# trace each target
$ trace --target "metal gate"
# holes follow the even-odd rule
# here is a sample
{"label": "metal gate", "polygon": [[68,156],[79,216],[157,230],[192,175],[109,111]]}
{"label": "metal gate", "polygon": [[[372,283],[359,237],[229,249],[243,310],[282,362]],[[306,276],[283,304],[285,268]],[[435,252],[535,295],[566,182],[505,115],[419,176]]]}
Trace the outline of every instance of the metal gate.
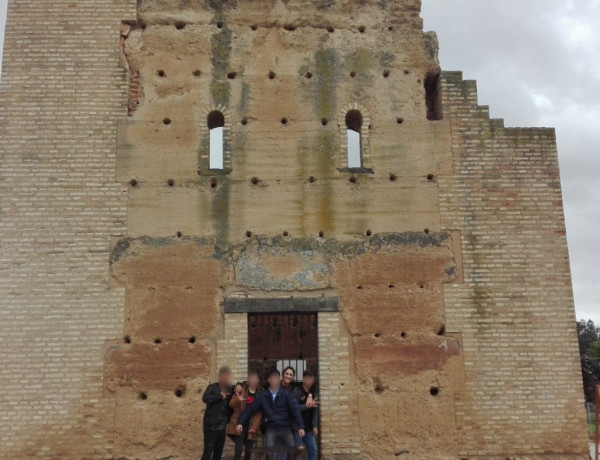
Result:
{"label": "metal gate", "polygon": [[296,379],[301,380],[305,368],[317,373],[318,359],[318,334],[317,313],[301,313],[287,312],[285,313],[248,313],[249,369],[255,369],[259,372],[261,381],[266,382],[270,369],[277,368],[282,371],[284,367],[290,366],[296,368]]}

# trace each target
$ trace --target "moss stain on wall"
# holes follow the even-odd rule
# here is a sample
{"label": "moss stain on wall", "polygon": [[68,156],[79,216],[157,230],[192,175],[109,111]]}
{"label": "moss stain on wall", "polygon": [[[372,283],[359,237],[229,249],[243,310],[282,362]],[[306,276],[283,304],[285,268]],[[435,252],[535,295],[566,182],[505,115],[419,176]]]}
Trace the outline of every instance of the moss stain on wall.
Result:
{"label": "moss stain on wall", "polygon": [[344,67],[347,72],[356,72],[356,76],[353,80],[356,90],[360,90],[366,86],[371,84],[373,79],[373,68],[376,64],[376,59],[372,51],[364,48],[358,48],[353,52],[348,54],[344,61]]}
{"label": "moss stain on wall", "polygon": [[215,232],[217,244],[224,243],[228,240],[229,226],[230,190],[231,183],[228,176],[219,176],[219,185],[212,199],[211,218]]}
{"label": "moss stain on wall", "polygon": [[229,64],[232,42],[232,31],[225,25],[220,31],[212,35],[210,40],[211,44],[211,48],[212,74],[210,87],[214,106],[224,105],[222,106],[228,106],[230,97],[230,84],[227,79],[227,74],[229,70]]}
{"label": "moss stain on wall", "polygon": [[318,224],[321,230],[327,233],[334,230],[333,223],[334,223],[333,194],[332,180],[335,171],[334,160],[336,151],[338,147],[336,141],[338,137],[336,132],[330,131],[325,131],[317,134],[317,144],[315,149],[318,153],[318,158],[317,160],[319,175],[325,178],[321,191],[317,208],[318,218]]}
{"label": "moss stain on wall", "polygon": [[313,98],[314,108],[316,114],[318,118],[332,118],[335,114],[337,103],[337,96],[336,92],[337,88],[337,70],[339,67],[339,57],[337,51],[331,48],[318,50],[314,55],[316,74],[315,83],[313,88],[314,92]]}

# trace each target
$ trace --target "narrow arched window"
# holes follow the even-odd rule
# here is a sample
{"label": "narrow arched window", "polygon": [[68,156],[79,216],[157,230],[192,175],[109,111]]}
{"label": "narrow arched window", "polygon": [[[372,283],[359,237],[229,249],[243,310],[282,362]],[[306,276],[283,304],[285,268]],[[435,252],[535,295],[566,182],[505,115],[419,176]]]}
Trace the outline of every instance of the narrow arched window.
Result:
{"label": "narrow arched window", "polygon": [[347,152],[348,168],[362,168],[362,146],[361,131],[363,119],[360,111],[354,109],[347,112],[345,120],[347,131]]}
{"label": "narrow arched window", "polygon": [[224,169],[224,133],[225,119],[223,113],[215,110],[209,113],[207,119],[207,123],[209,131],[209,169]]}

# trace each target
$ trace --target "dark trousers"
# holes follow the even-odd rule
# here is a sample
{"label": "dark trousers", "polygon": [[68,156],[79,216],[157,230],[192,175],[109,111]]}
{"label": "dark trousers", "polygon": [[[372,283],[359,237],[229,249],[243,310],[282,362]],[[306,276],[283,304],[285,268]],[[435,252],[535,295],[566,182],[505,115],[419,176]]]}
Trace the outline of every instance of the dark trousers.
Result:
{"label": "dark trousers", "polygon": [[235,449],[234,460],[241,460],[242,456],[242,452],[245,448],[244,460],[250,460],[251,456],[251,451],[253,444],[254,446],[254,441],[247,439],[247,432],[245,428],[242,435],[236,436],[234,437]]}
{"label": "dark trousers", "polygon": [[[265,441],[266,447],[295,447],[295,442],[293,434],[290,428],[266,428]],[[283,454],[277,456],[279,460],[291,460],[293,457],[290,455]],[[273,460],[274,456],[269,454],[267,457],[268,460]]]}
{"label": "dark trousers", "polygon": [[222,455],[226,437],[226,429],[216,430],[204,429],[204,451],[201,460],[221,460]]}

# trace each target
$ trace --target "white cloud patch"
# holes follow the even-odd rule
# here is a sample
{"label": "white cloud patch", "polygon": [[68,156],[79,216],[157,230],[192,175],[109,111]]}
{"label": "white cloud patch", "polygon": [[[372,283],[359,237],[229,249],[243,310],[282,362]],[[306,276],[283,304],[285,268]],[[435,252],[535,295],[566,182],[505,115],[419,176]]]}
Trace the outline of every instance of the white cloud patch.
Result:
{"label": "white cloud patch", "polygon": [[549,111],[553,109],[553,104],[550,98],[543,94],[536,94],[535,91],[530,89],[530,93],[532,101],[536,108],[545,111]]}

